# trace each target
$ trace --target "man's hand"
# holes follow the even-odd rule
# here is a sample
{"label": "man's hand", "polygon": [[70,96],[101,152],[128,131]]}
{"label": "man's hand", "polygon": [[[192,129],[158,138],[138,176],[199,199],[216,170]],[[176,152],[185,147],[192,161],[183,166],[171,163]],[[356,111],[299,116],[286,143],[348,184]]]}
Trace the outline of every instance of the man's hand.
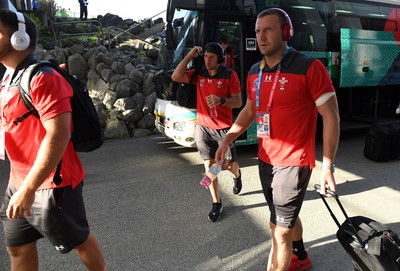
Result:
{"label": "man's hand", "polygon": [[188,55],[192,58],[197,58],[202,51],[203,50],[202,47],[198,46],[195,46],[189,53]]}
{"label": "man's hand", "polygon": [[334,176],[332,170],[322,168],[321,170],[320,179],[321,190],[320,191],[321,194],[328,195],[327,191],[325,190],[329,189],[333,191],[336,191],[336,185]]}
{"label": "man's hand", "polygon": [[7,217],[10,219],[14,219],[21,218],[25,216],[31,216],[31,208],[33,204],[35,197],[35,191],[31,191],[29,190],[24,186],[22,186],[11,198],[8,207],[6,211]]}
{"label": "man's hand", "polygon": [[220,104],[220,100],[221,98],[219,96],[212,94],[206,97],[206,99],[207,104],[210,108],[212,107]]}
{"label": "man's hand", "polygon": [[[224,164],[225,162],[229,162],[231,161],[226,161],[226,155],[228,151],[229,147],[229,145],[223,142],[220,143],[215,155],[215,161],[219,164]],[[231,157],[230,159],[232,159]]]}

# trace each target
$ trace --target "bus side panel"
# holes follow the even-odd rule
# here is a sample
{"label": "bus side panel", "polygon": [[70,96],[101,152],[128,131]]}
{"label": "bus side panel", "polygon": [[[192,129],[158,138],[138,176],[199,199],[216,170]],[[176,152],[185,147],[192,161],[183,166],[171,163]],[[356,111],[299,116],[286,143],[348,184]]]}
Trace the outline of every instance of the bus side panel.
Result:
{"label": "bus side panel", "polygon": [[327,69],[329,74],[330,74],[331,78],[335,78],[335,74],[334,70],[337,68],[331,63],[333,63],[332,58],[332,52],[326,52],[308,51],[300,51],[303,53],[312,57],[319,59],[324,65]]}
{"label": "bus side panel", "polygon": [[399,57],[400,49],[398,43],[395,38],[395,32],[350,29],[344,28],[341,31],[341,64],[340,87],[382,86],[400,84],[400,61]]}

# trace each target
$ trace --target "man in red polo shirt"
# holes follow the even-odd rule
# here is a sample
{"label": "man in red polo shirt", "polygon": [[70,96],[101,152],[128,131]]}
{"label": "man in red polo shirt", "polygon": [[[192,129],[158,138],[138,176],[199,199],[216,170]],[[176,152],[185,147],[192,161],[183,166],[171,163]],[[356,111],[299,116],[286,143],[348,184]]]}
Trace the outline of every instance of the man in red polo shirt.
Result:
{"label": "man in red polo shirt", "polygon": [[246,130],[256,117],[257,120],[257,135],[259,139],[259,173],[262,186],[270,211],[270,223],[272,242],[267,271],[304,271],[312,268],[312,262],[304,247],[302,236],[303,229],[299,214],[315,162],[315,139],[317,115],[321,115],[323,122],[323,141],[322,168],[320,178],[321,187],[325,190],[327,187],[334,191],[336,187],[333,174],[334,168],[333,162],[335,157],[339,139],[339,116],[335,91],[326,68],[320,61],[305,55],[287,46],[287,41],[292,37],[294,31],[289,16],[282,9],[272,8],[260,13],[257,17],[255,28],[258,47],[263,56],[262,60],[250,68],[247,81],[248,101],[217,151],[215,159],[220,159],[228,149],[228,144]]}
{"label": "man in red polo shirt", "polygon": [[[207,44],[204,49],[204,66],[195,77],[193,81],[197,87],[197,108],[196,131],[195,135],[196,145],[200,155],[204,162],[205,171],[207,172],[211,165],[215,163],[214,156],[219,144],[232,124],[233,119],[232,108],[239,108],[242,104],[240,84],[237,73],[223,65],[223,48],[217,43],[213,42]],[[189,63],[194,58],[198,57],[203,50],[200,46],[196,46],[189,52],[176,68],[172,75],[172,79],[177,82],[188,83],[193,75],[195,70],[186,70]],[[234,144],[230,144],[230,162],[226,164],[226,168],[232,172],[234,180],[233,193],[238,195],[242,189],[241,173],[236,158],[236,153]],[[218,179],[215,179],[210,187],[213,205],[208,217],[211,222],[215,222],[219,220],[223,207],[218,191]]]}
{"label": "man in red polo shirt", "polygon": [[70,140],[71,134],[71,109],[70,100],[73,94],[72,88],[62,76],[49,67],[44,67],[31,79],[31,92],[32,102],[38,113],[38,117],[32,114],[17,125],[15,120],[28,111],[22,100],[18,89],[21,71],[37,59],[33,54],[37,41],[37,29],[33,21],[21,13],[8,10],[0,10],[0,63],[7,68],[0,85],[1,110],[0,145],[0,158],[4,159],[6,149],[11,169],[9,182],[0,211],[0,215],[4,228],[7,250],[11,257],[11,270],[38,270],[38,254],[36,244],[37,240],[45,236],[60,254],[74,250],[89,270],[106,270],[105,262],[98,242],[89,230],[82,194],[82,183],[85,172]]}

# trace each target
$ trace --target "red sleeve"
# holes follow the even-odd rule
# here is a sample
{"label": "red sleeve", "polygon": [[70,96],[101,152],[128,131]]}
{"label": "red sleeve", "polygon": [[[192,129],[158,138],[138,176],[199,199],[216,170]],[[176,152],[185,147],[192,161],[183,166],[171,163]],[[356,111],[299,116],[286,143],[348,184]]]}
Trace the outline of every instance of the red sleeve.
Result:
{"label": "red sleeve", "polygon": [[335,91],[331,79],[327,70],[320,60],[314,60],[310,66],[308,70],[306,75],[308,84],[308,89],[313,100],[315,101],[324,94]]}
{"label": "red sleeve", "polygon": [[[188,77],[189,78],[189,82],[190,81],[193,74],[195,70],[193,69],[189,70],[186,70],[185,73]],[[193,78],[192,83],[196,83],[196,78]]]}
{"label": "red sleeve", "polygon": [[58,73],[53,70],[53,74],[47,73],[42,73],[35,77],[34,78],[31,83],[31,90],[32,102],[39,114],[42,121],[45,121],[65,112],[72,112],[70,101],[73,94],[73,90],[67,81]]}

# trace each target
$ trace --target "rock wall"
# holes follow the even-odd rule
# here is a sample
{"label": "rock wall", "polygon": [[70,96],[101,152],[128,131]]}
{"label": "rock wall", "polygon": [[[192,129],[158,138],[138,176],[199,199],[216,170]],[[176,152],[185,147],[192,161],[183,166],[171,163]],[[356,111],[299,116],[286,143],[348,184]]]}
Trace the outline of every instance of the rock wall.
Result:
{"label": "rock wall", "polygon": [[101,46],[91,48],[87,48],[82,45],[75,45],[68,48],[63,48],[55,47],[54,50],[46,51],[37,51],[36,54],[39,59],[55,59],[60,63],[66,63],[70,73],[76,75],[87,82],[88,89],[101,120],[105,133],[106,139],[119,138],[126,138],[136,136],[144,136],[154,133],[155,127],[154,123],[155,119],[153,112],[156,99],[154,79],[155,67],[155,63],[158,56],[158,50],[153,48],[145,49],[145,46],[137,46],[123,45],[108,51],[107,47]]}

